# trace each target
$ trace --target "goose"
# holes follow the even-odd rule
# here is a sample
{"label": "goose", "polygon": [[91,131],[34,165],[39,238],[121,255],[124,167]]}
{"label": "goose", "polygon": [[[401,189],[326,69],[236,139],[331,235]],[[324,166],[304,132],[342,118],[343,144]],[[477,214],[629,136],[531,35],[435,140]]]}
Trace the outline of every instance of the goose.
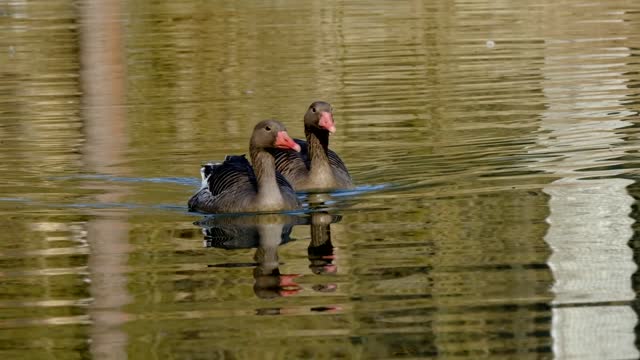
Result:
{"label": "goose", "polygon": [[208,163],[201,167],[202,183],[200,190],[189,199],[188,206],[190,211],[213,213],[269,212],[293,210],[298,209],[300,205],[292,185],[275,169],[275,157],[268,151],[274,149],[290,150],[294,152],[300,152],[300,147],[288,134],[284,125],[278,121],[270,119],[259,122],[254,128],[249,144],[251,165],[244,155],[227,155],[222,163]]}
{"label": "goose", "polygon": [[316,101],[311,104],[304,115],[304,126],[306,141],[298,139],[294,140],[302,150],[298,152],[280,148],[271,148],[267,150],[274,155],[276,169],[289,181],[296,191],[302,191],[313,190],[320,191],[336,189],[347,189],[353,187],[352,179],[344,163],[337,154],[328,148],[330,134],[335,133],[336,127],[333,119],[332,108],[328,102]]}

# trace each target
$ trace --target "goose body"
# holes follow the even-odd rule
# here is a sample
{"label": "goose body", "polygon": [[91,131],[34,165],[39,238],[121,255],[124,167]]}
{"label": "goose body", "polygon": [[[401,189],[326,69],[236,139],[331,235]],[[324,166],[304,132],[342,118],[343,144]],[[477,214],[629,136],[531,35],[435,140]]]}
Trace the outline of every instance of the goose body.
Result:
{"label": "goose body", "polygon": [[353,187],[353,182],[346,166],[339,156],[333,151],[328,148],[330,134],[336,131],[335,124],[333,120],[331,105],[325,102],[318,101],[311,104],[306,113],[304,119],[306,141],[298,139],[293,140],[300,146],[301,151],[297,152],[284,149],[268,149],[274,155],[276,168],[291,184],[295,190],[318,190],[347,189]]}
{"label": "goose body", "polygon": [[257,124],[253,132],[250,143],[250,151],[251,163],[242,155],[227,156],[222,163],[211,163],[203,165],[201,169],[202,183],[200,190],[189,199],[188,204],[190,210],[211,213],[227,213],[293,210],[300,206],[294,190],[286,178],[277,172],[275,168],[275,157],[267,150],[272,148],[289,149],[298,152],[300,148],[288,135],[285,128],[280,122],[273,120],[266,120]]}

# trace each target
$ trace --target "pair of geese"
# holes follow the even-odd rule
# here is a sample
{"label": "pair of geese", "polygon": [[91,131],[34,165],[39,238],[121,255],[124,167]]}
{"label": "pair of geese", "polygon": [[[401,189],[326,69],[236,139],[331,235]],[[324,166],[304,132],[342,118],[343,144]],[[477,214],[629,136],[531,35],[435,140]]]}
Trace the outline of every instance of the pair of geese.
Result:
{"label": "pair of geese", "polygon": [[306,141],[290,138],[284,125],[276,120],[263,120],[255,126],[249,143],[251,165],[244,155],[228,155],[222,163],[208,163],[201,167],[202,183],[200,190],[188,201],[189,210],[210,213],[268,212],[293,210],[301,208],[295,192],[302,190],[324,190],[348,188],[353,187],[352,180],[345,165],[336,153],[328,149],[329,135],[336,131],[331,104],[319,101],[311,104],[305,114],[304,121]]}

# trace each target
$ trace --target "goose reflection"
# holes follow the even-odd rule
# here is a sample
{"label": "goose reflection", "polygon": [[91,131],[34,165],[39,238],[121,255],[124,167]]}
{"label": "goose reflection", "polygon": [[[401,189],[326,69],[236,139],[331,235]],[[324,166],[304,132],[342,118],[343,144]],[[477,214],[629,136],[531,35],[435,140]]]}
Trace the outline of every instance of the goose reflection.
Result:
{"label": "goose reflection", "polygon": [[216,217],[206,218],[196,224],[202,227],[205,247],[215,247],[229,250],[238,249],[256,248],[254,255],[255,263],[247,264],[222,264],[213,266],[239,266],[248,265],[255,266],[253,271],[254,283],[253,289],[256,296],[263,298],[273,298],[283,296],[292,296],[301,291],[301,287],[293,280],[301,274],[282,274],[279,269],[278,247],[292,240],[290,236],[294,226],[301,222],[299,218],[287,215],[265,214],[267,215]]}
{"label": "goose reflection", "polygon": [[[338,271],[334,263],[334,248],[331,242],[330,224],[340,220],[339,216],[322,213],[314,213],[307,216],[300,216],[277,214],[270,214],[247,216],[233,216],[211,217],[205,218],[195,224],[201,227],[204,235],[204,246],[229,250],[255,248],[254,263],[231,263],[211,265],[213,267],[231,267],[254,266],[253,272],[254,284],[253,289],[256,296],[267,299],[271,298],[293,296],[298,294],[303,288],[294,280],[302,274],[281,274],[278,247],[292,241],[291,233],[294,226],[311,225],[311,241],[308,248],[309,267],[314,274],[334,274]],[[330,292],[336,289],[336,284],[317,284],[312,287],[315,291],[324,292]]]}
{"label": "goose reflection", "polygon": [[[312,213],[310,219],[310,224],[311,240],[307,250],[308,252],[308,258],[310,263],[309,267],[312,272],[317,275],[326,274],[336,274],[338,269],[336,264],[334,264],[335,256],[334,251],[334,247],[331,241],[331,231],[330,227],[331,223],[337,222],[341,220],[341,216],[332,215],[325,213]],[[322,292],[333,292],[338,287],[334,284],[317,284],[313,286],[314,290]]]}

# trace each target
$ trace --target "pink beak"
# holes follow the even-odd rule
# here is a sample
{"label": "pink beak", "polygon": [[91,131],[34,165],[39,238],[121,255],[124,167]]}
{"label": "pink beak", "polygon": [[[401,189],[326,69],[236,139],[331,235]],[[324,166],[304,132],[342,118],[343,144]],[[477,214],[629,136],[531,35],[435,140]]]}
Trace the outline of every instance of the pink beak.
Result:
{"label": "pink beak", "polygon": [[335,124],[333,120],[332,113],[328,112],[321,112],[320,116],[319,125],[322,128],[327,130],[331,134],[335,133],[336,129]]}
{"label": "pink beak", "polygon": [[300,286],[295,282],[295,278],[299,277],[301,275],[297,274],[282,274],[280,277],[280,281],[279,283],[280,287],[289,287],[293,286],[295,287]]}
{"label": "pink beak", "polygon": [[323,266],[325,274],[326,273],[333,274],[337,273],[337,266],[332,264],[327,265]]}
{"label": "pink beak", "polygon": [[277,148],[286,149],[291,149],[297,152],[300,152],[300,146],[288,135],[286,131],[279,131],[277,134],[275,145]]}

